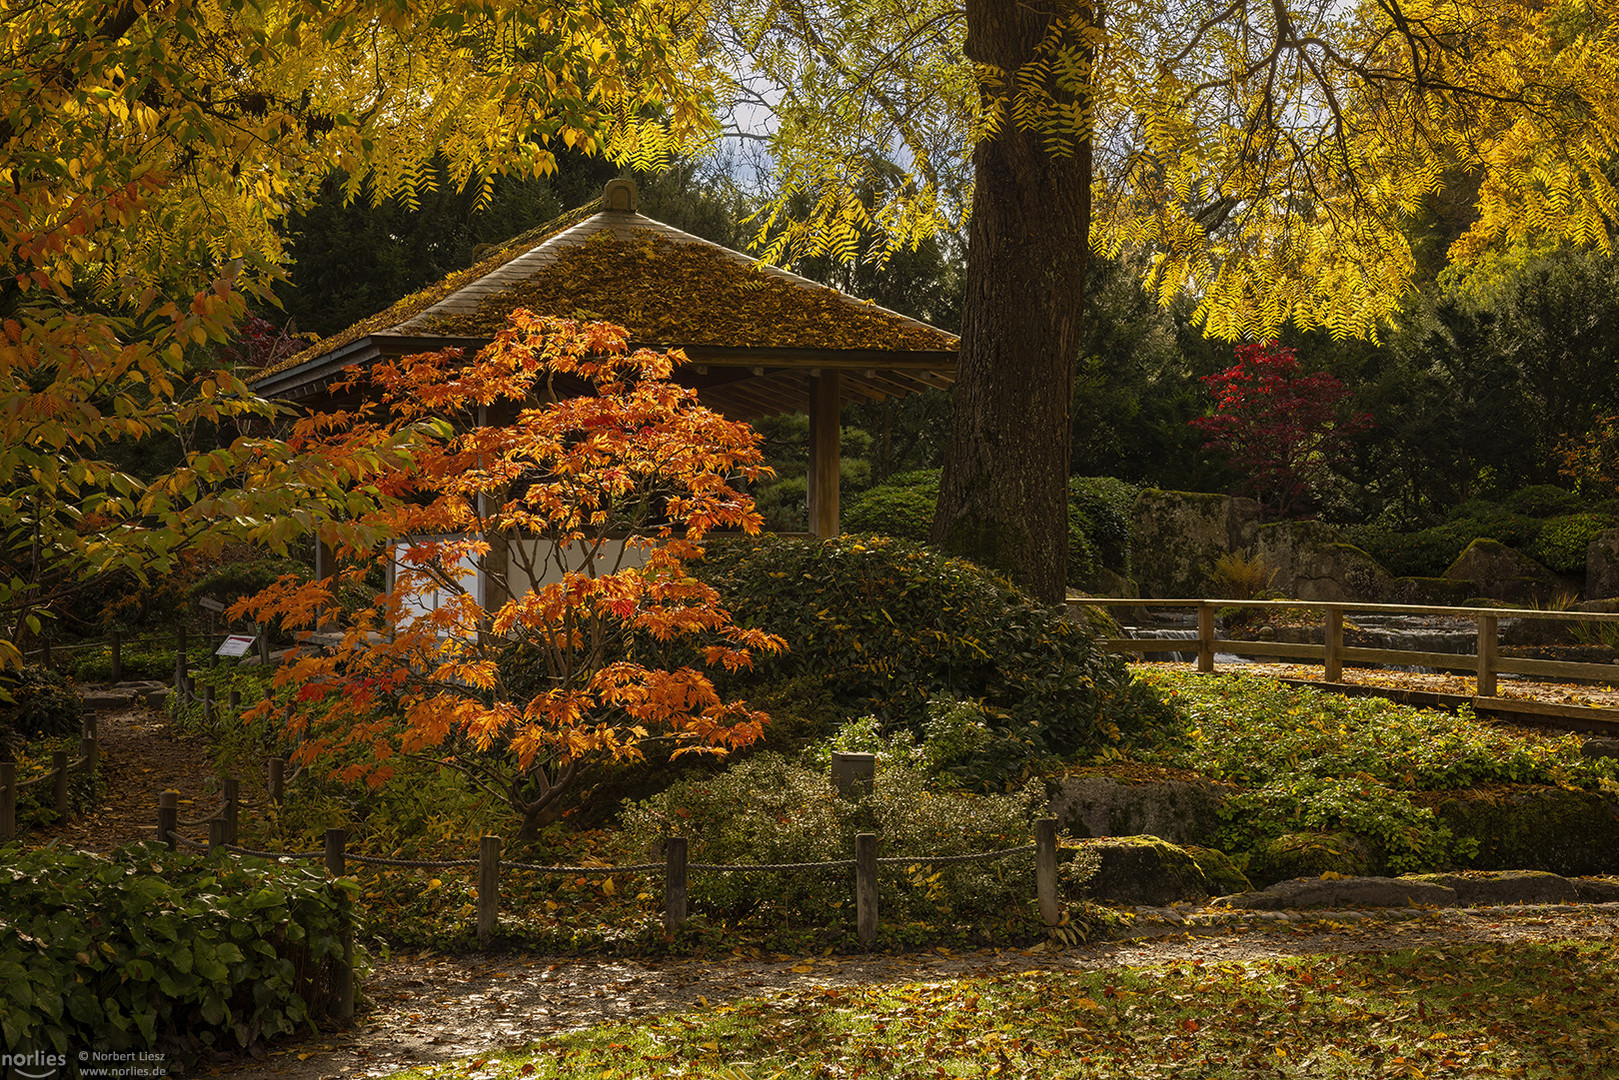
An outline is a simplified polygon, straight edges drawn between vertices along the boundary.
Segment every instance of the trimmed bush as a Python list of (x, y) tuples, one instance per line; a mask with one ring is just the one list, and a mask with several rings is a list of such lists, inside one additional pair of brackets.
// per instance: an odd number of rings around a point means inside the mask
[(924, 543), (928, 541), (939, 495), (940, 471), (935, 469), (899, 474), (855, 497), (842, 512), (843, 527), (847, 532), (884, 535)]
[(0, 724), (25, 737), (46, 737), (75, 734), (81, 730), (84, 712), (83, 702), (65, 678), (39, 665), (29, 665), (19, 670), (0, 673), (0, 690), (10, 701), (0, 701)]
[(157, 1051), (189, 1058), (208, 1048), (251, 1048), (264, 1040), (314, 1026), (330, 1001), (330, 966), (341, 957), (341, 915), (334, 888), (319, 871), (247, 859), (216, 860), (171, 852), (155, 845), (134, 845), (106, 857), (78, 851), (39, 850), (25, 853), (17, 844), (0, 848), (0, 891), (7, 897), (0, 920), (0, 1029), (11, 1053), (64, 1053), (83, 1048)]
[(1131, 569), (1131, 508), (1140, 489), (1135, 485), (1110, 477), (1074, 477), (1069, 480), (1070, 505), (1080, 513), (1087, 523), (1086, 532), (1097, 553), (1101, 566), (1127, 577)]
[(1536, 518), (1543, 518), (1574, 514), (1580, 511), (1582, 501), (1579, 495), (1554, 485), (1541, 484), (1527, 486), (1511, 493), (1501, 502), (1504, 509), (1511, 513)]
[(902, 726), (922, 738), (934, 697), (977, 700), (998, 735), (1027, 738), (1031, 753), (1085, 754), (1170, 716), (1157, 694), (1133, 682), (1121, 657), (1094, 648), (1092, 635), (1058, 611), (1029, 602), (1004, 581), (971, 564), (901, 540), (847, 536), (828, 541), (766, 537), (760, 539), (715, 541), (693, 573), (717, 587), (739, 623), (766, 629), (787, 639), (788, 653), (754, 659), (754, 668), (721, 677), (725, 690), (741, 698), (786, 679), (819, 679), (835, 704), (851, 716), (873, 714), (887, 726)]
[(1619, 525), (1619, 519), (1608, 515), (1583, 513), (1552, 518), (1544, 522), (1535, 542), (1525, 552), (1552, 571), (1563, 573), (1584, 573), (1586, 566), (1588, 545), (1600, 534)]

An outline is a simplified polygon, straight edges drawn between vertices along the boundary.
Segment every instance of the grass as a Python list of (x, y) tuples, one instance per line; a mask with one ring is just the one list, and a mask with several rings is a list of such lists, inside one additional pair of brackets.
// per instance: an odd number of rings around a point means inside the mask
[(508, 1055), (464, 1060), (397, 1074), (409, 1080), (539, 1080), (673, 1078), (746, 1078), (754, 1080), (826, 1077), (1073, 1077), (1298, 1078), (1501, 1077), (1558, 1080), (1619, 1076), (1619, 967), (1611, 944), (1553, 942), (1447, 946), (1375, 956), (1361, 954), (1080, 972), (1030, 972), (921, 984), (825, 988), (725, 1003), (575, 1031)]

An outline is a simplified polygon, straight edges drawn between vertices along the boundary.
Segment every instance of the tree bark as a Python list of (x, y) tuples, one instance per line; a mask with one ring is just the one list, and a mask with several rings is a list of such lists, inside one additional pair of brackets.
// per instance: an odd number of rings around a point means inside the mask
[[(1066, 593), (1067, 505), (1071, 397), (1086, 273), (1091, 211), (1092, 145), (1089, 137), (1069, 141), (1070, 154), (1054, 155), (1039, 130), (1020, 130), (1008, 115), (996, 137), (981, 140), (975, 151), (975, 183), (970, 224), (963, 325), (951, 427), (932, 538), (946, 550), (1003, 573), (1039, 600), (1059, 603)], [(1010, 75), (1030, 61), (1056, 19), (1083, 9), (1062, 2), (1034, 7), (1007, 0), (967, 0), (966, 57)], [(1071, 48), (1084, 48), (1075, 34)]]

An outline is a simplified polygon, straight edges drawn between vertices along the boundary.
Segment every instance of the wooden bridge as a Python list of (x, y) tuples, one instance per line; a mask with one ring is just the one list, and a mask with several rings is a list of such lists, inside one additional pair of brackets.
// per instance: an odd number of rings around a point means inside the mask
[[(1105, 637), (1098, 643), (1114, 652), (1141, 654), (1196, 651), (1199, 672), (1215, 672), (1217, 653), (1322, 664), (1323, 678), (1285, 680), (1350, 693), (1372, 693), (1419, 705), (1450, 708), (1469, 703), (1476, 711), (1519, 722), (1619, 735), (1619, 708), (1601, 708), (1499, 695), (1498, 676), (1507, 675), (1555, 681), (1596, 682), (1619, 686), (1619, 664), (1502, 656), (1499, 625), (1502, 619), (1554, 620), (1619, 624), (1619, 614), (1577, 611), (1282, 600), (1069, 598), (1073, 607), (1191, 609), (1196, 614), (1196, 635), (1183, 639)], [(1433, 616), (1470, 620), (1476, 625), (1476, 645), (1472, 654), (1348, 646), (1344, 640), (1345, 614)], [(1216, 612), (1230, 607), (1321, 611), (1324, 625), (1322, 644), (1224, 638), (1217, 637)], [(1345, 664), (1429, 668), (1475, 675), (1475, 693), (1468, 695), (1394, 689), (1344, 681)]]

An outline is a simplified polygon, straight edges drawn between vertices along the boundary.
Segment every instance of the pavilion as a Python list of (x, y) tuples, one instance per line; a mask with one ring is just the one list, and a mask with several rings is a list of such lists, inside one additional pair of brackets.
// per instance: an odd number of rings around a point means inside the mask
[(811, 533), (828, 538), (839, 529), (839, 406), (848, 402), (879, 400), (951, 385), (955, 374), (957, 336), (640, 215), (633, 181), (613, 180), (600, 201), (514, 238), (471, 266), (263, 372), (252, 385), (263, 396), (318, 407), (338, 405), (330, 387), (351, 369), (381, 358), (460, 347), (474, 352), (489, 342), (515, 307), (566, 318), (604, 319), (627, 327), (633, 347), (684, 350), (692, 363), (676, 369), (676, 380), (697, 389), (704, 404), (735, 420), (807, 411), (810, 419), (810, 460), (807, 481)]

